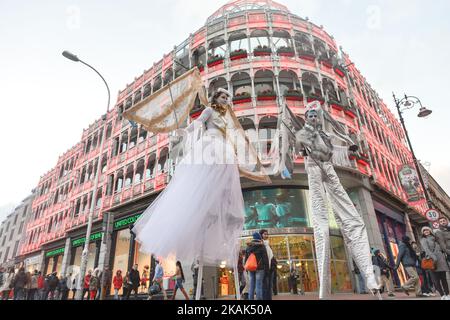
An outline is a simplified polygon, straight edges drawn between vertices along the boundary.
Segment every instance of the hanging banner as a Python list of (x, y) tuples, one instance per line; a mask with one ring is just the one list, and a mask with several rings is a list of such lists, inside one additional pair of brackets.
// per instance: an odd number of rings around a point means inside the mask
[(408, 198), (408, 202), (417, 202), (424, 199), (424, 195), (417, 172), (413, 164), (400, 165), (398, 173), (401, 184)]

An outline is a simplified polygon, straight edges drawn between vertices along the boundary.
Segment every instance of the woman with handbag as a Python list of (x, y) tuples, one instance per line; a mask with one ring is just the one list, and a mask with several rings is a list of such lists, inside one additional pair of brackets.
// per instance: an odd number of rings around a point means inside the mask
[(446, 272), (449, 272), (449, 268), (446, 262), (444, 254), (443, 254), (435, 236), (432, 231), (430, 227), (423, 227), (421, 231), (422, 237), (421, 241), (421, 245), (426, 255), (424, 259), (422, 259), (422, 263), (421, 267), (425, 270), (432, 270), (432, 276), (435, 288), (441, 296), (441, 300), (450, 300), (449, 289), (448, 283), (446, 277)]

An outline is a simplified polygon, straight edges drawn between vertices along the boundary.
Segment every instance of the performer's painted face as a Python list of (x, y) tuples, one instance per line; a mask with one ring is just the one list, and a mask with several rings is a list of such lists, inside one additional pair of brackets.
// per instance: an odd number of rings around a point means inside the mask
[(221, 105), (226, 105), (228, 104), (228, 100), (229, 98), (227, 94), (225, 93), (221, 93), (216, 100), (217, 103)]
[(308, 112), (306, 119), (309, 124), (314, 126), (317, 125), (318, 121), (318, 115), (316, 111), (313, 110)]

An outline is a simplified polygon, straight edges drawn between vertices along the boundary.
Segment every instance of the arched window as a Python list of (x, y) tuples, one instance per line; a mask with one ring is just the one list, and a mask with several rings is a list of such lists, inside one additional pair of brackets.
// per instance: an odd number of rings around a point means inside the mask
[(255, 50), (266, 50), (271, 53), (271, 49), (269, 39), (269, 35), (268, 31), (261, 29), (260, 29), (252, 31), (250, 37), (250, 43), (252, 52), (255, 52)]
[(322, 81), (323, 88), (324, 90), (326, 95), (331, 102), (340, 102), (334, 85), (333, 81), (329, 79), (324, 77)]
[(142, 99), (142, 94), (141, 90), (138, 90), (134, 95), (134, 104), (139, 103)]
[(175, 54), (175, 59), (180, 63), (175, 63), (174, 66), (175, 74), (175, 78), (177, 78), (187, 72), (186, 68), (190, 68), (189, 63), (190, 63), (189, 58), (189, 47), (190, 46), (186, 45), (181, 48), (179, 48)]
[(133, 173), (134, 169), (133, 165), (129, 165), (126, 172), (125, 181), (125, 187), (126, 187), (130, 186), (133, 180)]
[(146, 140), (148, 132), (147, 134), (147, 132), (142, 125), (139, 130), (139, 134), (138, 143), (140, 143)]
[(220, 77), (215, 79), (210, 83), (208, 91), (209, 91), (209, 96), (212, 96), (213, 93), (216, 89), (221, 88), (228, 90), (228, 85), (226, 79), (222, 77)]
[(173, 74), (172, 67), (169, 67), (166, 71), (164, 77), (164, 82), (163, 84), (164, 86), (168, 84), (173, 81)]
[(159, 90), (160, 88), (161, 90), (162, 83), (162, 79), (161, 75), (159, 75), (154, 79), (153, 88), (153, 92), (155, 92)]
[(92, 147), (93, 151), (97, 146), (98, 140), (98, 132), (96, 132), (93, 137), (92, 143)]
[(83, 184), (85, 182), (86, 176), (86, 167), (85, 165), (82, 169), (80, 177), (80, 184)]
[(133, 104), (133, 100), (131, 95), (129, 98), (128, 97), (125, 103), (125, 110), (128, 110)]
[(293, 92), (295, 89), (300, 95), (301, 91), (300, 84), (298, 77), (296, 73), (290, 70), (282, 70), (279, 75), (279, 79), (280, 89), (281, 90), (280, 94), (286, 95), (289, 92)]
[(249, 44), (248, 39), (246, 34), (242, 32), (234, 32), (229, 35), (230, 55), (231, 57), (236, 54), (241, 53), (248, 53), (249, 49)]
[(102, 204), (102, 196), (103, 192), (102, 188), (99, 188), (97, 192), (96, 203), (96, 208), (100, 208)]
[(148, 161), (146, 171), (146, 177), (147, 179), (152, 178), (154, 178), (155, 173), (156, 159), (156, 154), (151, 154)]
[(314, 45), (316, 56), (320, 59), (328, 59), (328, 56), (326, 47), (325, 42), (317, 38), (314, 38)]
[(255, 90), (257, 95), (275, 93), (274, 86), (274, 75), (272, 71), (270, 70), (260, 70), (255, 73), (254, 81), (255, 85)]
[(87, 141), (85, 152), (86, 154), (90, 152), (91, 146), (91, 138), (89, 137)]
[(314, 54), (313, 47), (311, 41), (310, 36), (304, 33), (296, 33), (294, 37), (295, 44), (297, 49), (298, 54), (309, 54), (313, 55)]
[(143, 97), (144, 99), (149, 96), (151, 95), (151, 89), (152, 91), (151, 84), (152, 83), (148, 83), (144, 86)]
[(107, 170), (107, 156), (105, 153), (102, 158), (102, 165), (101, 163), (102, 171), (100, 172), (105, 173)]
[(318, 79), (317, 76), (309, 72), (305, 72), (304, 74), (303, 72), (302, 79), (303, 91), (308, 97), (313, 96), (322, 97), (322, 94), (320, 84)]
[(258, 133), (260, 145), (260, 151), (263, 155), (267, 155), (270, 151), (272, 145), (272, 141), (275, 137), (277, 126), (278, 118), (273, 116), (266, 116), (261, 119), (259, 123), (259, 128)]
[(251, 97), (252, 93), (252, 84), (251, 79), (249, 74), (245, 72), (241, 72), (234, 74), (231, 78), (232, 85), (233, 87), (233, 91), (234, 97), (246, 96)]
[(192, 57), (193, 65), (199, 67), (199, 69), (204, 68), (204, 67), (206, 64), (206, 49), (202, 46), (193, 51)]
[(142, 182), (143, 176), (144, 171), (145, 163), (144, 159), (142, 159), (138, 161), (136, 171), (134, 178), (134, 184), (138, 184)]
[(126, 152), (127, 151), (128, 143), (128, 132), (126, 131), (124, 132), (123, 133), (121, 139), (121, 144), (120, 153)]
[(116, 178), (115, 189), (115, 193), (117, 193), (122, 191), (124, 175), (123, 177), (123, 170), (120, 170), (117, 174)]
[(159, 157), (158, 166), (158, 173), (166, 173), (167, 171), (168, 161), (168, 148), (164, 148), (161, 152)]
[(130, 141), (128, 149), (129, 149), (133, 148), (136, 144), (137, 143), (138, 129), (137, 127), (133, 127), (131, 130), (130, 137)]
[(280, 54), (289, 54), (293, 56), (295, 52), (293, 48), (293, 43), (290, 33), (285, 30), (275, 30), (272, 37), (273, 42), (275, 50)]
[(106, 139), (109, 139), (111, 137), (112, 133), (112, 123), (109, 123), (107, 127), (106, 135)]
[(90, 180), (93, 179), (93, 163), (91, 163), (93, 162), (89, 163), (87, 171), (87, 176), (86, 180)]
[(212, 58), (217, 58), (224, 57), (226, 52), (227, 52), (227, 48), (225, 40), (221, 37), (217, 37), (217, 38), (212, 39), (209, 44), (208, 53), (208, 63)]

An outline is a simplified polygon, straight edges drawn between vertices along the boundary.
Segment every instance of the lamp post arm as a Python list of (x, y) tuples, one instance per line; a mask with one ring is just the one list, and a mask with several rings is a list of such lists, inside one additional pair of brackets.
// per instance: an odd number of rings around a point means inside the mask
[(109, 113), (110, 103), (110, 89), (106, 81), (102, 75), (93, 67), (87, 63), (81, 60), (78, 60), (82, 63), (93, 70), (94, 71), (100, 76), (106, 86), (108, 93), (108, 98), (107, 113)]

